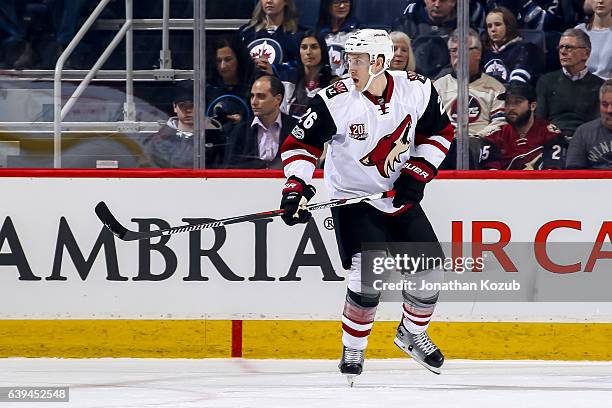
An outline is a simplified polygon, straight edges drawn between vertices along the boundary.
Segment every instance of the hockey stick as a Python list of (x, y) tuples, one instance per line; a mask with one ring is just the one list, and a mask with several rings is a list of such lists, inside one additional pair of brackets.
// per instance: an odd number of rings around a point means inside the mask
[[(127, 241), (149, 239), (155, 237), (218, 227), (233, 224), (280, 216), (285, 213), (282, 209), (232, 217), (214, 221), (210, 221), (158, 230), (140, 232), (129, 230), (121, 224), (111, 212), (105, 202), (101, 201), (95, 206), (95, 212), (102, 223), (116, 236), (122, 240)], [(325, 202), (306, 205), (306, 209), (310, 211), (318, 210), (380, 199), (393, 197), (395, 193), (392, 189), (391, 191), (353, 198), (332, 200)]]

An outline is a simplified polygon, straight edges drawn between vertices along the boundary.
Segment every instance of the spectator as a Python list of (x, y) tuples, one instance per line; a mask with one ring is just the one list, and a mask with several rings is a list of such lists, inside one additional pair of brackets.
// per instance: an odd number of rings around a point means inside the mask
[(250, 55), (256, 63), (258, 69), (269, 75), (272, 75), (286, 69), (286, 65), (295, 66), (299, 58), (298, 49), (302, 31), (298, 25), (297, 12), (293, 0), (259, 0), (255, 7), (250, 21), (239, 30), (239, 36), (248, 49)]
[[(12, 62), (5, 64), (8, 68), (23, 69), (54, 68), (58, 58), (74, 36), (81, 16), (81, 11), (86, 4), (87, 0), (47, 0), (39, 2), (28, 2), (18, 7), (14, 0), (0, 1), (0, 26), (9, 36), (5, 41), (5, 60)], [(49, 31), (53, 34), (47, 40), (47, 35)]]
[[(447, 37), (457, 28), (456, 0), (425, 0), (411, 3), (404, 9), (404, 15), (396, 20), (392, 27), (394, 31), (400, 31), (406, 33), (412, 40), (412, 45), (416, 59), (415, 71), (429, 78), (434, 78), (438, 76), (441, 70), (451, 67), (446, 46)], [(470, 11), (478, 10), (483, 11), (482, 5), (476, 1), (470, 1)], [(472, 12), (471, 16), (477, 21), (472, 20), (472, 24), (478, 24), (478, 12)]]
[(394, 56), (391, 62), (390, 70), (410, 71), (414, 71), (416, 67), (416, 59), (411, 44), (411, 40), (404, 32), (395, 31), (390, 33), (390, 36), (393, 42), (394, 48)]
[(193, 136), (194, 128), (193, 103), (193, 81), (187, 80), (179, 82), (175, 89), (175, 95), (173, 99), (173, 110), (177, 115), (169, 118), (166, 124), (162, 126), (160, 130), (145, 141), (145, 150), (150, 157), (155, 167), (166, 168), (193, 168), (194, 152)]
[(512, 81), (508, 86), (506, 92), (497, 97), (505, 101), (506, 117), (507, 124), (500, 129), (484, 137), (480, 155), (480, 163), (483, 168), (502, 170), (523, 170), (556, 169), (562, 169), (564, 141), (558, 128), (554, 125), (542, 119), (533, 117), (536, 106), (536, 95), (531, 85), (520, 81)]
[(262, 76), (253, 83), (250, 97), (251, 107), (255, 116), (251, 123), (243, 122), (236, 126), (230, 135), (225, 154), (225, 162), (224, 167), (231, 168), (252, 168), (257, 169), (270, 168), (281, 169), (283, 165), (280, 156), (279, 148), (297, 122), (297, 120), (281, 112), (280, 108), (284, 97), (284, 88), (282, 83), (278, 78), (271, 76)]
[(599, 92), (600, 106), (600, 114), (601, 118), (593, 120), (578, 127), (575, 134), (570, 143), (567, 154), (567, 169), (612, 169), (612, 79), (608, 79), (601, 87)]
[(209, 68), (210, 77), (206, 88), (207, 112), (207, 117), (216, 117), (223, 125), (227, 122), (237, 123), (248, 116), (248, 107), (247, 103), (254, 65), (248, 56), (243, 46), (227, 37), (222, 37), (215, 40), (211, 49), (211, 54), (215, 55), (215, 66)]
[(535, 82), (544, 69), (544, 53), (537, 46), (522, 39), (518, 34), (517, 20), (511, 11), (503, 7), (492, 9), (486, 16), (486, 29), (483, 58), (482, 63), (484, 72), (492, 76), (504, 84), (512, 80), (531, 81)]
[(329, 54), (329, 59), (333, 74), (340, 77), (347, 72), (347, 68), (344, 62), (344, 44), (349, 34), (359, 28), (360, 23), (352, 14), (351, 0), (322, 0), (320, 5), (319, 16), (319, 21), (317, 24), (317, 31), (322, 35), (324, 35)]
[(591, 4), (594, 12), (587, 23), (579, 24), (576, 28), (585, 31), (590, 38), (592, 46), (591, 53), (587, 62), (587, 66), (592, 73), (604, 79), (612, 78), (612, 0), (591, 0)]
[(14, 68), (16, 65), (20, 67), (27, 66), (31, 66), (33, 62), (33, 51), (30, 43), (25, 41), (25, 30), (22, 24), (19, 20), (16, 0), (0, 1), (0, 29), (2, 33), (2, 68)]
[(500, 7), (504, 7), (510, 10), (516, 16), (520, 25), (525, 28), (547, 31), (554, 30), (561, 30), (563, 25), (563, 15), (562, 11), (561, 0), (487, 0), (486, 4), (489, 10)]
[(537, 85), (537, 99), (538, 103), (536, 115), (555, 124), (563, 133), (567, 137), (571, 137), (578, 126), (597, 117), (598, 91), (604, 80), (589, 72), (586, 63), (590, 55), (591, 45), (589, 37), (582, 31), (578, 29), (568, 29), (562, 35), (558, 46), (561, 69), (542, 76)]
[(89, 3), (89, 0), (54, 0), (50, 2), (52, 8), (51, 21), (53, 26), (54, 38), (51, 43), (46, 44), (44, 48), (40, 52), (42, 59), (43, 67), (53, 69), (60, 55), (72, 40), (76, 33), (83, 8)]
[[(480, 139), (486, 135), (498, 129), (505, 124), (504, 115), (504, 103), (497, 97), (506, 90), (501, 83), (489, 75), (482, 73), (480, 66), (480, 60), (482, 53), (482, 46), (478, 34), (475, 30), (469, 29), (469, 74), (470, 78), (469, 89), (469, 105), (468, 112), (470, 143), (470, 149), (473, 156), (478, 157), (480, 145)], [(450, 118), (452, 123), (456, 128), (457, 118), (457, 96), (458, 32), (454, 32), (449, 39), (448, 45), (453, 72), (433, 82), (441, 98), (442, 103)]]
[(282, 110), (292, 116), (299, 119), (303, 115), (310, 100), (316, 96), (317, 92), (331, 83), (332, 79), (332, 73), (329, 62), (326, 44), (324, 39), (320, 36), (316, 36), (314, 31), (307, 31), (302, 39), (300, 43), (300, 60), (296, 68), (281, 75), (285, 89), (285, 96)]
[(457, 26), (456, 11), (456, 0), (425, 0), (424, 3), (419, 2), (411, 4), (405, 10), (404, 15), (395, 21), (393, 25), (393, 31), (401, 31), (408, 35), (413, 41), (413, 50), (416, 57), (415, 71), (429, 78), (435, 78), (441, 70), (450, 66), (450, 62), (446, 48), (446, 38)]
[(578, 23), (586, 22), (591, 15), (593, 14), (593, 10), (590, 3), (591, 0), (562, 0), (562, 9), (564, 17), (564, 28), (570, 28), (574, 27)]

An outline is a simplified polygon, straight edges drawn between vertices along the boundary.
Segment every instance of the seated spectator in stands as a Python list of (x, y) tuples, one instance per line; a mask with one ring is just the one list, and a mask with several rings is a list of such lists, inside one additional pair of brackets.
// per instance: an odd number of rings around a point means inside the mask
[(411, 40), (404, 32), (395, 31), (390, 33), (390, 37), (393, 42), (394, 48), (394, 56), (391, 61), (390, 70), (410, 71), (414, 71), (416, 66), (416, 59), (411, 44)]
[(555, 124), (563, 133), (567, 137), (571, 137), (578, 126), (594, 119), (598, 116), (598, 91), (604, 80), (589, 72), (586, 63), (590, 55), (591, 45), (589, 37), (582, 30), (574, 29), (568, 29), (563, 33), (558, 46), (560, 62), (563, 69), (543, 75), (537, 85), (537, 99), (538, 103), (536, 115)]
[(565, 142), (559, 129), (553, 124), (534, 116), (536, 105), (536, 96), (532, 86), (527, 83), (519, 81), (512, 81), (508, 86), (506, 92), (500, 95), (500, 99), (505, 101), (506, 119), (508, 123), (498, 130), (484, 137), (480, 155), (480, 164), (484, 169), (513, 170), (561, 169), (563, 165), (563, 154)]
[(297, 122), (294, 118), (281, 112), (280, 108), (284, 97), (284, 88), (282, 83), (278, 78), (271, 76), (262, 76), (253, 83), (251, 90), (250, 102), (255, 118), (250, 122), (242, 122), (234, 128), (230, 136), (225, 152), (224, 168), (282, 169), (283, 165), (280, 156), (280, 147)]
[(303, 115), (310, 100), (315, 97), (318, 91), (328, 86), (332, 81), (333, 76), (328, 58), (327, 47), (324, 39), (320, 36), (316, 36), (314, 31), (307, 31), (302, 39), (300, 43), (300, 60), (296, 68), (285, 72), (279, 76), (285, 88), (285, 95), (282, 107), (283, 111), (298, 119)]
[(545, 57), (543, 51), (535, 45), (524, 40), (518, 35), (517, 21), (513, 13), (506, 8), (501, 7), (491, 10), (486, 16), (486, 30), (482, 63), (484, 72), (503, 83), (507, 83), (512, 80), (531, 81), (535, 84), (544, 68)]
[(344, 45), (349, 34), (359, 28), (360, 23), (352, 14), (351, 0), (321, 0), (319, 14), (319, 20), (317, 24), (317, 30), (320, 34), (325, 36), (325, 40), (328, 48), (329, 59), (333, 74), (340, 77), (347, 72), (347, 68), (344, 62)]
[(187, 80), (178, 83), (175, 89), (175, 95), (173, 99), (173, 110), (177, 115), (169, 118), (166, 124), (162, 126), (160, 130), (145, 141), (145, 150), (153, 163), (153, 166), (163, 168), (193, 168), (194, 158), (194, 151), (193, 134), (194, 130), (193, 101), (193, 81)]
[(594, 13), (587, 23), (579, 24), (576, 28), (585, 31), (589, 36), (591, 41), (592, 47), (591, 53), (587, 62), (587, 66), (592, 73), (604, 79), (612, 78), (612, 0), (590, 0)]
[[(498, 129), (505, 124), (504, 115), (504, 103), (497, 97), (506, 90), (501, 83), (489, 75), (482, 73), (480, 66), (480, 60), (482, 53), (482, 46), (478, 33), (471, 28), (468, 33), (469, 39), (469, 58), (468, 62), (470, 79), (469, 86), (469, 106), (468, 110), (469, 122), (470, 148), (472, 155), (478, 157), (480, 145), (480, 138)], [(448, 45), (453, 72), (433, 82), (441, 98), (442, 103), (455, 127), (457, 122), (457, 92), (458, 40), (458, 33), (456, 30), (449, 39)]]
[(27, 60), (28, 65), (32, 63), (32, 48), (30, 43), (25, 41), (25, 30), (18, 16), (16, 0), (0, 1), (0, 33), (2, 40), (2, 52), (0, 64), (0, 68), (6, 68), (10, 69), (14, 68), (16, 62), (20, 60)]
[(259, 0), (254, 9), (252, 17), (248, 23), (239, 29), (240, 38), (247, 48), (251, 57), (256, 63), (258, 69), (269, 75), (274, 75), (286, 68), (286, 64), (295, 67), (299, 58), (298, 49), (303, 30), (298, 25), (297, 12), (293, 0)]
[(593, 120), (578, 127), (569, 145), (567, 156), (567, 161), (566, 168), (571, 169), (612, 169), (612, 79), (608, 79), (602, 86), (599, 93), (600, 103), (600, 118)]
[[(4, 42), (4, 58), (6, 67), (20, 70), (27, 69), (51, 69), (55, 67), (56, 61), (75, 35), (83, 7), (87, 4), (87, 0), (52, 0), (24, 2), (18, 6), (14, 0), (0, 1), (0, 29), (6, 32), (9, 36)], [(68, 61), (65, 67), (70, 68), (68, 64), (73, 61)]]
[(593, 15), (593, 10), (590, 4), (591, 0), (562, 0), (562, 11), (564, 18), (564, 29), (569, 28), (575, 27), (579, 23), (587, 22), (589, 18)]
[[(406, 33), (412, 40), (412, 45), (416, 60), (416, 72), (430, 78), (436, 78), (442, 70), (450, 67), (446, 44), (447, 37), (457, 28), (456, 0), (425, 0), (410, 3), (406, 8), (403, 15), (395, 21), (392, 27), (394, 31), (400, 31)], [(471, 25), (481, 24), (482, 18), (478, 16), (483, 14), (484, 10), (481, 4), (476, 1), (470, 1)]]
[[(209, 54), (215, 55), (214, 66), (208, 69), (209, 77), (206, 89), (207, 116), (216, 118), (222, 122), (229, 121), (236, 124), (248, 115), (248, 101), (253, 74), (254, 64), (241, 44), (227, 37), (216, 38)], [(222, 107), (216, 105), (219, 101), (231, 101), (244, 108), (244, 113), (235, 112), (219, 111)]]
[(563, 19), (562, 0), (487, 0), (486, 5), (489, 10), (500, 7), (504, 7), (508, 9), (515, 15), (520, 26), (524, 28), (548, 31), (553, 30), (560, 31), (563, 26)]
[(425, 0), (421, 2), (409, 4), (402, 17), (398, 18), (393, 25), (393, 31), (401, 31), (408, 35), (413, 41), (413, 51), (417, 57), (415, 71), (429, 78), (435, 78), (441, 70), (450, 66), (446, 45), (446, 39), (457, 26), (456, 7), (456, 0)]

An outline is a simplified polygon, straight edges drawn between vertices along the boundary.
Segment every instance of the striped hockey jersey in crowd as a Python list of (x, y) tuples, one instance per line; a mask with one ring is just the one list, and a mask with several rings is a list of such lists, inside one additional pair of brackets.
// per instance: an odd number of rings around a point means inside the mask
[[(505, 124), (504, 102), (496, 98), (505, 91), (505, 87), (498, 81), (492, 77), (481, 72), (477, 77), (471, 78), (469, 85), (468, 115), (470, 136), (482, 137), (500, 128)], [(457, 112), (457, 96), (458, 90), (457, 81), (453, 74), (449, 74), (435, 81), (434, 85), (440, 96), (443, 104), (454, 126), (456, 126)]]

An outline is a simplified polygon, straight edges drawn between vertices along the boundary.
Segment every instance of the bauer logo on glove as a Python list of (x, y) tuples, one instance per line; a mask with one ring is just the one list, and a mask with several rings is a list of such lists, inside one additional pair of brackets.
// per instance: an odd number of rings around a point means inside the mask
[(316, 193), (316, 189), (311, 185), (306, 185), (304, 181), (297, 177), (291, 176), (287, 181), (282, 192), (282, 198), (280, 207), (284, 212), (284, 214), (280, 216), (287, 225), (295, 225), (299, 223), (307, 223), (311, 217), (311, 213), (306, 209), (306, 205)]

